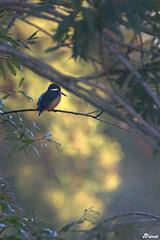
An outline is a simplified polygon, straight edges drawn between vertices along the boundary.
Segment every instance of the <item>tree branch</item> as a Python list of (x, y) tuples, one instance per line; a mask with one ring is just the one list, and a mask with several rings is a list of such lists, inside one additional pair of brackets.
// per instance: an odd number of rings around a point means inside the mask
[[(54, 112), (65, 113), (75, 115), (83, 116), (92, 118), (105, 123), (113, 126), (125, 131), (129, 133), (132, 133), (127, 129), (113, 123), (107, 121), (99, 118), (99, 116), (103, 114), (103, 112), (104, 111), (98, 110), (102, 112), (98, 113), (100, 114), (94, 115), (87, 113), (83, 113), (70, 111), (60, 110), (55, 109), (53, 110), (48, 111), (50, 112)], [(25, 112), (34, 111), (38, 111), (38, 109), (21, 109), (19, 110), (14, 110), (1, 113), (3, 115), (15, 113)]]
[[(88, 231), (79, 237), (78, 238), (77, 240), (92, 239), (98, 236), (104, 235), (102, 234), (107, 234), (111, 232), (115, 232), (120, 229), (125, 227), (129, 227), (138, 228), (155, 226), (160, 225), (160, 217), (156, 215), (148, 213), (142, 212), (127, 212), (129, 213), (120, 214), (106, 219), (101, 222), (103, 223), (98, 224), (89, 231)], [(116, 220), (119, 218), (134, 216), (134, 215), (141, 216), (149, 217), (152, 219), (142, 219), (131, 221), (125, 221), (113, 224), (108, 224), (108, 222)]]
[(107, 234), (111, 232), (115, 232), (119, 230), (119, 229), (123, 229), (128, 227), (129, 228), (141, 228), (146, 227), (151, 228), (153, 226), (158, 226), (160, 225), (160, 221), (156, 219), (152, 218), (154, 219), (143, 219), (132, 221), (128, 221), (115, 224), (109, 224), (103, 225), (99, 227), (98, 226), (87, 232), (82, 235), (75, 240), (79, 240), (96, 239), (94, 238), (102, 235)]
[[(24, 53), (15, 51), (14, 49), (4, 46), (0, 46), (0, 51), (2, 52), (11, 54), (13, 56), (18, 58), (20, 62), (30, 69), (31, 70), (36, 73), (40, 76), (47, 78), (53, 82), (55, 82), (76, 95), (83, 99), (87, 101), (95, 107), (101, 109), (117, 118), (118, 119), (124, 122), (126, 122), (126, 118), (118, 109), (114, 108), (114, 106), (109, 106), (108, 108), (108, 104), (103, 104), (102, 106), (102, 102), (97, 101), (93, 96), (91, 98), (90, 96), (83, 93), (78, 90), (78, 86), (76, 87), (75, 88), (75, 84), (79, 78), (77, 78), (63, 74), (53, 67), (49, 65), (34, 57)], [(132, 122), (127, 122), (128, 123), (132, 124), (130, 123)], [(106, 98), (105, 101), (103, 102), (106, 102)]]
[[(36, 73), (40, 76), (48, 79), (52, 82), (55, 82), (76, 95), (85, 100), (91, 104), (98, 109), (100, 109), (106, 112), (129, 125), (131, 128), (136, 129), (138, 133), (141, 137), (146, 139), (146, 133), (151, 139), (151, 143), (153, 138), (154, 142), (154, 147), (159, 146), (155, 143), (160, 137), (159, 131), (157, 130), (156, 125), (151, 125), (151, 123), (143, 119), (139, 114), (134, 111), (134, 108), (128, 105), (128, 102), (124, 101), (116, 94), (112, 91), (107, 88), (106, 87), (92, 81), (89, 81), (83, 77), (78, 78), (71, 76), (63, 74), (53, 67), (34, 57), (24, 53), (15, 51), (15, 50), (7, 46), (3, 45), (4, 46), (0, 46), (0, 51), (11, 55), (17, 58), (23, 64), (31, 70)], [(98, 94), (98, 98), (102, 100), (97, 100), (95, 93), (91, 88), (92, 87), (98, 89), (103, 92)], [(119, 106), (123, 106), (123, 108), (116, 108), (109, 100), (110, 98), (115, 101)], [(81, 82), (86, 84), (85, 88), (81, 86)], [(137, 123), (137, 114), (139, 120)], [(129, 115), (125, 114), (129, 111)], [(88, 87), (88, 86), (90, 86), (90, 92)]]

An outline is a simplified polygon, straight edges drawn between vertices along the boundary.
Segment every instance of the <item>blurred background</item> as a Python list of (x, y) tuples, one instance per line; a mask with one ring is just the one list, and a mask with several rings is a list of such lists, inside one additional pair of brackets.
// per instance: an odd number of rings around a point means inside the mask
[[(10, 152), (13, 145), (3, 143), (3, 133), (1, 136), (1, 141), (0, 174), (6, 181), (10, 183), (10, 187), (17, 197), (22, 202), (23, 208), (27, 211), (33, 208), (39, 218), (41, 218), (52, 228), (59, 229), (69, 222), (80, 218), (83, 214), (85, 209), (91, 208), (95, 211), (100, 213), (100, 216), (92, 214), (91, 219), (97, 222), (110, 216), (125, 212), (134, 211), (143, 211), (159, 215), (160, 186), (159, 173), (160, 162), (158, 154), (154, 155), (151, 147), (136, 135), (132, 128), (130, 134), (119, 129), (97, 121), (93, 119), (68, 114), (45, 112), (39, 117), (37, 112), (30, 112), (22, 114), (24, 117), (33, 121), (46, 132), (52, 133), (52, 137), (61, 144), (61, 148), (57, 143), (48, 143), (46, 147), (42, 148), (37, 144), (37, 148), (40, 154), (40, 160), (34, 152), (30, 152), (27, 156), (22, 152), (16, 152), (10, 157)], [(22, 87), (35, 101), (28, 103), (24, 97), (16, 94), (5, 100), (6, 106), (11, 109), (36, 108), (37, 101), (41, 93), (45, 91), (49, 87), (50, 82), (36, 75), (25, 68), (23, 73), (19, 73), (15, 76), (8, 74), (5, 82), (1, 78), (1, 89), (13, 92), (17, 90), (19, 81), (21, 77), (26, 77)], [(62, 49), (51, 54), (44, 54), (46, 45), (50, 46), (52, 42), (47, 36), (40, 32), (37, 35), (44, 38), (37, 39), (37, 44), (32, 49), (34, 54), (52, 65), (61, 71), (70, 75), (79, 76), (93, 72), (93, 65), (84, 61), (76, 62), (70, 57), (70, 53), (66, 49)], [(68, 97), (63, 97), (58, 109), (87, 113), (95, 110), (92, 106), (63, 89), (62, 90)], [(24, 39), (28, 38), (36, 29), (25, 23), (17, 22), (11, 31), (15, 35), (20, 36)], [(122, 124), (116, 121), (107, 114), (103, 114), (102, 118), (106, 120), (118, 124)], [(45, 29), (53, 27), (46, 25), (45, 21), (40, 23), (36, 19), (34, 24), (38, 24)], [(153, 228), (153, 234), (160, 234), (160, 230), (156, 229), (156, 233)], [(40, 131), (36, 131), (36, 138), (38, 139), (40, 135)], [(89, 227), (91, 223), (87, 222), (85, 227)], [(69, 239), (73, 239), (71, 234)]]

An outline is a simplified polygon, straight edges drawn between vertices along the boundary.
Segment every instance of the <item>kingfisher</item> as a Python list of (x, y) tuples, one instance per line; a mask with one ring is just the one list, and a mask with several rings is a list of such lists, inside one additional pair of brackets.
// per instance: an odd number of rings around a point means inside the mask
[(43, 111), (48, 111), (52, 110), (56, 107), (57, 107), (61, 100), (61, 94), (62, 94), (67, 97), (67, 95), (62, 92), (61, 93), (61, 89), (59, 85), (52, 83), (54, 84), (50, 84), (47, 90), (48, 91), (43, 92), (39, 98), (37, 103), (39, 112), (39, 117), (40, 115)]

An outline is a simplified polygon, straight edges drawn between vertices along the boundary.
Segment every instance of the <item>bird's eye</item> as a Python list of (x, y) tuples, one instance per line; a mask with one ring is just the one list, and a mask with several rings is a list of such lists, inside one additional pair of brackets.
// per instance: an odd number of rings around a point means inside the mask
[(54, 89), (50, 89), (50, 91), (58, 91), (60, 90), (56, 88)]

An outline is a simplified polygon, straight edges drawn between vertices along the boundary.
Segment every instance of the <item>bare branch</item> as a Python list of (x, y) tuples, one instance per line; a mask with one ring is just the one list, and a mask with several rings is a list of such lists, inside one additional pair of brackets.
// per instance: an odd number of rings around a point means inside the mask
[[(53, 82), (55, 82), (71, 92), (87, 101), (95, 107), (104, 111), (108, 113), (129, 125), (132, 129), (137, 129), (137, 133), (141, 135), (141, 137), (146, 138), (146, 132), (149, 137), (155, 141), (160, 138), (160, 134), (155, 125), (155, 126), (151, 125), (151, 122), (148, 122), (141, 117), (131, 106), (120, 97), (112, 91), (105, 87), (99, 84), (92, 81), (89, 81), (83, 77), (78, 78), (71, 76), (63, 74), (53, 67), (34, 57), (21, 52), (18, 52), (11, 48), (7, 46), (3, 45), (4, 46), (0, 46), (0, 51), (6, 53), (10, 54), (15, 57), (19, 59), (20, 62), (26, 66), (31, 70), (44, 78), (47, 78)], [(132, 117), (132, 118), (122, 112), (122, 108), (118, 109), (111, 102), (113, 99), (116, 103), (122, 106), (127, 114), (128, 110)], [(93, 87), (103, 92), (98, 95), (98, 100), (95, 94), (92, 90), (88, 90), (88, 86)], [(86, 83), (86, 88), (82, 87), (81, 83)], [(110, 95), (111, 101), (107, 100)], [(91, 77), (88, 75), (89, 79)], [(137, 119), (139, 120), (137, 123)], [(79, 82), (79, 84), (76, 83)]]
[(126, 227), (141, 228), (146, 227), (151, 228), (153, 226), (159, 226), (160, 224), (160, 220), (154, 219), (155, 218), (151, 219), (143, 219), (132, 221), (121, 222), (116, 224), (107, 224), (100, 226), (98, 226), (85, 233), (76, 239), (77, 240), (81, 240), (94, 239), (94, 238), (102, 235), (103, 237), (103, 234), (107, 234), (111, 232), (115, 232), (120, 229), (124, 229), (122, 228)]
[(142, 81), (141, 84), (145, 89), (146, 91), (154, 101), (158, 108), (160, 109), (160, 99), (158, 99), (158, 98), (152, 90), (148, 85), (146, 82)]
[[(80, 236), (77, 240), (92, 239), (96, 237), (97, 236), (110, 233), (110, 232), (114, 232), (122, 228), (130, 226), (130, 227), (137, 228), (148, 227), (160, 225), (160, 217), (156, 215), (148, 213), (142, 212), (127, 212), (129, 213), (120, 214), (106, 219), (101, 222), (101, 223), (94, 227), (89, 231)], [(116, 220), (119, 218), (134, 216), (134, 215), (141, 216), (143, 216), (151, 218), (152, 219), (142, 219), (130, 221), (121, 222), (112, 224), (108, 224), (108, 222)]]

